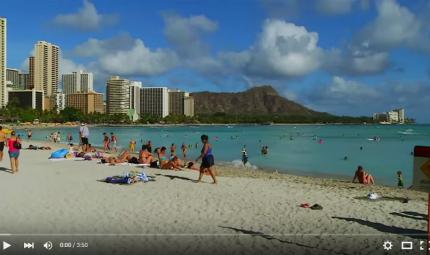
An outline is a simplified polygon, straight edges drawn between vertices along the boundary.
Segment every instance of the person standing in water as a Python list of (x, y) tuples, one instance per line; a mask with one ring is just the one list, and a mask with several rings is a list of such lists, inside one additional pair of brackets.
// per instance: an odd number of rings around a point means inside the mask
[(202, 159), (202, 162), (200, 166), (200, 170), (199, 177), (197, 181), (197, 183), (201, 182), (201, 180), (205, 171), (207, 170), (211, 176), (213, 180), (213, 184), (217, 184), (217, 182), (213, 168), (215, 163), (214, 162), (214, 158), (212, 150), (212, 147), (208, 140), (210, 138), (206, 135), (202, 135), (201, 138), (203, 145), (200, 156), (195, 160), (196, 162), (200, 159)]
[(130, 152), (134, 153), (135, 151), (136, 142), (134, 138), (132, 138), (129, 143), (129, 146)]
[(16, 137), (16, 135), (15, 131), (13, 131), (11, 132), (11, 136), (8, 140), (9, 154), (10, 158), (11, 170), (13, 174), (17, 173), (19, 170), (19, 157), (21, 146), (20, 139)]
[(86, 152), (88, 147), (89, 141), (89, 137), (90, 133), (88, 128), (85, 123), (82, 123), (80, 129), (80, 136), (82, 147), (82, 151)]
[(403, 178), (402, 173), (402, 172), (400, 169), (398, 172), (397, 170), (397, 174), (398, 186), (399, 188), (403, 188), (404, 186)]
[(185, 144), (186, 143), (182, 143), (181, 149), (182, 151), (183, 159), (184, 163), (186, 161), (187, 151), (188, 148), (187, 147)]
[(248, 156), (246, 146), (245, 144), (242, 149), (242, 159), (243, 165), (247, 165), (246, 164), (248, 161)]
[(6, 135), (3, 130), (1, 126), (0, 127), (0, 161), (2, 161), (3, 157), (3, 153), (6, 139)]
[(176, 156), (176, 145), (173, 143), (172, 142), (170, 149), (172, 159), (174, 156)]
[(111, 135), (111, 139), (112, 145), (113, 143), (112, 150), (115, 152), (117, 152), (117, 145), (118, 139), (116, 135), (112, 132), (110, 133)]
[(31, 140), (32, 138), (32, 131), (30, 128), (27, 132), (27, 136), (28, 140)]

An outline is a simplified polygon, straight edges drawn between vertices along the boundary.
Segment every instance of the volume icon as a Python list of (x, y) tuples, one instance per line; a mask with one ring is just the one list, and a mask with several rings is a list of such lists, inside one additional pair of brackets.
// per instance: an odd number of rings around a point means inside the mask
[(43, 247), (48, 250), (51, 250), (53, 247), (53, 245), (51, 241), (47, 241), (49, 242), (44, 243)]
[(23, 244), (24, 248), (25, 249), (34, 249), (34, 243), (25, 243)]

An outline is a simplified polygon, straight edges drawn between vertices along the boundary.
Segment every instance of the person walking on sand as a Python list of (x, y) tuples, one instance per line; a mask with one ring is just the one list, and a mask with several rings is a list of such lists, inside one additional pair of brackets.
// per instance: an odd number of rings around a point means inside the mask
[(184, 144), (186, 143), (182, 143), (182, 144), (181, 148), (184, 162), (186, 161), (187, 153), (187, 149), (188, 149), (186, 145)]
[(112, 145), (113, 143), (112, 150), (115, 152), (117, 152), (117, 145), (118, 139), (116, 135), (112, 132), (110, 133), (111, 135), (111, 139)]
[(82, 123), (80, 129), (80, 137), (82, 145), (82, 149), (84, 152), (87, 151), (89, 142), (89, 138), (90, 134), (89, 130), (85, 123)]
[(0, 127), (0, 161), (2, 161), (3, 157), (3, 153), (6, 139), (6, 135), (3, 130), (1, 126)]
[(217, 182), (213, 168), (215, 163), (214, 162), (214, 158), (211, 145), (209, 142), (209, 137), (206, 135), (202, 135), (201, 138), (203, 145), (200, 156), (195, 160), (196, 162), (200, 159), (202, 159), (202, 162), (200, 166), (199, 179), (198, 177), (197, 183), (201, 182), (201, 180), (205, 171), (207, 170), (211, 176), (213, 180), (213, 184), (217, 184)]
[(19, 156), (21, 147), (21, 143), (20, 139), (16, 137), (16, 135), (15, 131), (13, 131), (11, 132), (11, 136), (8, 140), (9, 154), (10, 158), (11, 170), (13, 174), (17, 173), (19, 170)]

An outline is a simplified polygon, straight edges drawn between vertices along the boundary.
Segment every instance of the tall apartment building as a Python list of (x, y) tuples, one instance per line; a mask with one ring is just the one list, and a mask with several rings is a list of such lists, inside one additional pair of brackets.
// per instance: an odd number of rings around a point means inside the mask
[(7, 87), (15, 89), (19, 89), (20, 87), (20, 74), (21, 74), (20, 70), (11, 68), (7, 68), (6, 71), (6, 79)]
[(19, 76), (19, 87), (22, 89), (29, 89), (30, 79), (30, 74), (26, 73), (21, 73)]
[(192, 117), (194, 116), (194, 99), (189, 93), (185, 93), (184, 102), (184, 113), (183, 113), (185, 116)]
[(142, 87), (140, 99), (141, 99), (141, 110), (140, 108), (141, 115), (147, 114), (161, 117), (165, 117), (169, 115), (169, 93), (167, 87)]
[(60, 48), (57, 46), (48, 42), (42, 41), (38, 41), (35, 46), (34, 67), (34, 87), (36, 90), (40, 90), (44, 91), (45, 96), (49, 97), (53, 96), (57, 93), (59, 81), (59, 68)]
[(123, 79), (118, 76), (113, 76), (107, 81), (106, 92), (106, 99), (107, 103), (106, 108), (106, 112), (109, 114), (128, 114), (128, 110), (130, 109), (130, 81), (126, 79)]
[(183, 115), (184, 113), (184, 104), (185, 92), (180, 90), (170, 90), (168, 91), (169, 95), (169, 115)]
[(104, 110), (103, 94), (92, 91), (88, 92), (79, 92), (68, 94), (66, 96), (66, 105), (67, 107), (71, 107), (79, 110), (86, 114), (96, 112), (100, 113), (104, 113), (105, 108)]
[(7, 105), (7, 93), (6, 77), (7, 55), (7, 22), (6, 18), (0, 17), (0, 107), (3, 107)]
[(34, 56), (30, 56), (29, 59), (29, 79), (28, 84), (26, 88), (27, 89), (34, 89), (34, 78), (35, 74), (34, 70), (35, 66), (35, 60)]
[(141, 104), (140, 93), (142, 87), (142, 83), (137, 81), (131, 81), (130, 86), (130, 109), (135, 110), (135, 113), (140, 117)]
[(77, 71), (79, 72), (74, 72), (71, 74), (63, 74), (62, 77), (63, 90), (66, 95), (69, 94), (73, 93), (80, 92), (86, 93), (90, 91), (93, 91), (93, 73), (86, 73), (81, 70)]

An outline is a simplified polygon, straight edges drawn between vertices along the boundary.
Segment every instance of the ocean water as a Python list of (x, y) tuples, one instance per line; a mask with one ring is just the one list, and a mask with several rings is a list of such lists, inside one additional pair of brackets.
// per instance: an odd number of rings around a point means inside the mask
[[(200, 137), (203, 133), (209, 135), (214, 151), (216, 162), (224, 162), (237, 163), (241, 158), (241, 150), (243, 145), (247, 146), (249, 161), (253, 166), (296, 174), (352, 178), (357, 165), (361, 165), (374, 176), (377, 183), (396, 186), (396, 171), (402, 170), (406, 185), (412, 184), (413, 157), (411, 153), (415, 145), (425, 145), (430, 146), (430, 125), (276, 125), (270, 126), (248, 125), (218, 126), (172, 126), (150, 127), (90, 127), (90, 144), (102, 146), (103, 132), (114, 132), (119, 138), (119, 145), (123, 148), (128, 148), (128, 144), (131, 138), (136, 139), (139, 148), (143, 142), (150, 139), (155, 147), (164, 146), (169, 147), (171, 143), (176, 143), (179, 152), (182, 143), (193, 144), (193, 149), (189, 150), (189, 158), (195, 159), (201, 150)], [(34, 139), (43, 140), (52, 132), (57, 131), (61, 132), (63, 143), (68, 132), (72, 134), (77, 144), (78, 128), (37, 129), (33, 129)], [(261, 155), (261, 148), (264, 144), (269, 146), (269, 154), (265, 156)], [(372, 141), (368, 139), (375, 137), (380, 137), (380, 141)], [(25, 132), (22, 130), (18, 132), (25, 136)], [(194, 147), (197, 142), (198, 148)]]

